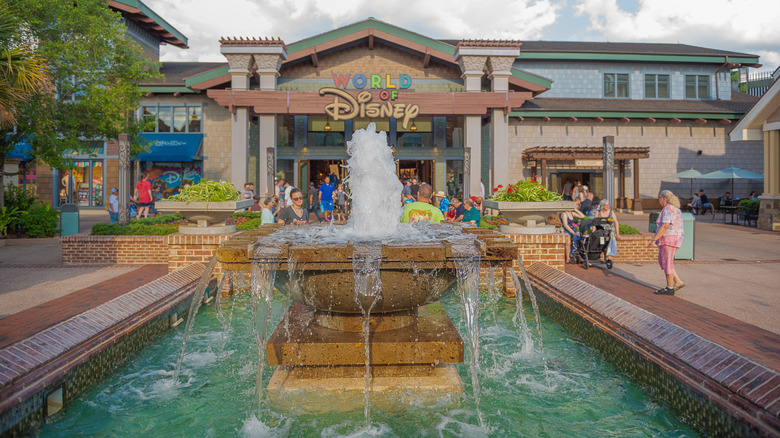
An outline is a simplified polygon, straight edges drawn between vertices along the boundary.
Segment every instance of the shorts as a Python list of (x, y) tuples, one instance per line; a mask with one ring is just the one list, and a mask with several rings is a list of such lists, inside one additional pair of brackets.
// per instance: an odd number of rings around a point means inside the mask
[(320, 208), (321, 208), (321, 212), (329, 211), (333, 211), (334, 207), (334, 205), (332, 201), (321, 201)]
[(151, 202), (145, 203), (139, 202), (138, 205), (140, 207), (150, 207), (152, 205)]
[(335, 205), (335, 210), (333, 210), (337, 213), (345, 213), (345, 205)]

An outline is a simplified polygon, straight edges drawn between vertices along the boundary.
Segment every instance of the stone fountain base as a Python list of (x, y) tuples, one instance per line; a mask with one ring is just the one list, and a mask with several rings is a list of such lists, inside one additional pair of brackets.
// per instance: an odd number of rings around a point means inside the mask
[[(271, 398), (294, 393), (354, 391), (358, 402), (362, 403), (362, 395), (365, 388), (365, 345), (362, 330), (362, 316), (346, 314), (324, 314), (302, 304), (295, 303), (290, 307), (288, 323), (282, 320), (268, 341), (266, 357), (267, 364), (277, 366), (267, 389)], [(463, 362), (463, 341), (440, 303), (436, 302), (419, 308), (417, 312), (401, 312), (397, 315), (385, 314), (372, 317), (370, 336), (371, 365), (370, 390), (375, 393), (399, 391), (417, 393), (421, 395), (449, 393), (458, 394), (463, 392), (463, 384), (453, 364)]]

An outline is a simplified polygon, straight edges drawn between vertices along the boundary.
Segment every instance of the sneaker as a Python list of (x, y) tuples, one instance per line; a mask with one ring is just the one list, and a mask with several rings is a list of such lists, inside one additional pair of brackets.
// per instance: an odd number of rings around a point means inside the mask
[(665, 287), (654, 291), (654, 294), (661, 295), (672, 295), (672, 297), (675, 293), (674, 288), (669, 287)]

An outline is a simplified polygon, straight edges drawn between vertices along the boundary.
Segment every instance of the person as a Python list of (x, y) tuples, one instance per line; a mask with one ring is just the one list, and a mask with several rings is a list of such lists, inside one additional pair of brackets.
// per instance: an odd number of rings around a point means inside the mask
[(482, 210), (482, 206), (481, 203), (483, 198), (478, 195), (474, 195), (470, 197), (470, 199), (475, 207), (480, 211)]
[(421, 184), (417, 194), (417, 201), (404, 205), (404, 212), (400, 222), (405, 223), (420, 221), (441, 222), (445, 219), (442, 213), (437, 207), (431, 205), (431, 198), (433, 194), (433, 188), (427, 184)]
[(263, 207), (261, 215), (261, 225), (270, 224), (276, 223), (274, 216), (273, 209), (275, 205), (275, 201), (273, 197), (266, 197), (263, 203)]
[(570, 211), (564, 211), (560, 216), (564, 233), (570, 237), (566, 240), (565, 259), (566, 263), (571, 263), (573, 251), (577, 248), (577, 243), (580, 236), (577, 223), (574, 219), (578, 218), (582, 219), (586, 217), (578, 208), (579, 207), (579, 203), (575, 201), (575, 208)]
[(607, 199), (600, 201), (593, 217), (600, 218), (612, 218), (612, 228), (610, 243), (606, 255), (607, 260), (611, 259), (611, 257), (617, 255), (617, 241), (620, 237), (619, 224), (616, 216), (612, 210), (609, 202)]
[(684, 239), (684, 234), (679, 200), (670, 190), (664, 190), (659, 195), (659, 200), (662, 210), (656, 222), (658, 228), (652, 240), (648, 244), (649, 248), (655, 243), (659, 248), (658, 262), (666, 277), (666, 287), (657, 290), (653, 293), (660, 295), (673, 295), (685, 285), (676, 273), (674, 266), (674, 255), (681, 246)]
[(336, 216), (336, 220), (343, 222), (346, 221), (346, 207), (348, 195), (344, 190), (343, 184), (339, 184), (337, 190), (334, 195), (334, 201), (335, 206), (334, 213)]
[(693, 198), (691, 202), (686, 205), (690, 208), (692, 212), (695, 216), (697, 213), (697, 209), (701, 207), (702, 205), (701, 200), (698, 195), (698, 194), (694, 193)]
[(406, 179), (402, 191), (403, 198), (405, 199), (407, 194), (411, 194), (411, 187), (412, 183), (411, 179)]
[(565, 181), (566, 181), (564, 185), (563, 186), (563, 196), (564, 200), (572, 200), (571, 193), (571, 191), (573, 187), (573, 185), (570, 179), (566, 179)]
[(589, 197), (590, 193), (589, 194), (587, 190), (587, 186), (583, 186), (582, 191), (580, 191), (577, 199), (580, 201), (580, 210), (583, 214), (588, 215), (588, 214), (594, 206), (592, 204), (592, 197)]
[(757, 194), (756, 191), (751, 191), (750, 196), (749, 194), (749, 199), (754, 200), (758, 200)]
[(452, 220), (448, 220), (448, 222), (460, 222), (463, 218), (466, 212), (465, 207), (461, 201), (457, 198), (453, 198), (451, 202), (455, 209), (455, 216)]
[(254, 185), (253, 183), (247, 182), (244, 185), (244, 189), (241, 193), (240, 197), (243, 199), (253, 199), (254, 195), (253, 189)]
[(698, 195), (701, 205), (701, 211), (703, 214), (705, 210), (709, 208), (711, 210), (712, 205), (711, 204), (708, 197), (705, 193), (703, 189), (700, 189)]
[(325, 214), (325, 222), (329, 222), (331, 221), (334, 208), (333, 201), (333, 195), (335, 190), (332, 184), (330, 184), (330, 177), (326, 176), (325, 179), (325, 183), (319, 187), (320, 197), (320, 206), (321, 212)]
[(330, 183), (335, 187), (338, 185), (339, 181), (339, 179), (336, 173), (332, 167), (331, 172), (330, 176), (329, 174)]
[(440, 210), (444, 214), (446, 214), (449, 208), (450, 203), (445, 194), (444, 191), (439, 191), (436, 193), (436, 197), (438, 201), (438, 206)]
[(412, 183), (410, 187), (410, 191), (412, 196), (417, 202), (418, 198), (418, 194), (420, 186), (417, 179), (413, 177), (412, 182)]
[(727, 191), (724, 195), (720, 197), (720, 205), (722, 206), (731, 205), (732, 200), (731, 193)]
[(319, 199), (319, 191), (316, 184), (312, 181), (309, 182), (308, 201), (308, 207), (310, 215), (313, 212), (317, 218), (318, 222), (323, 222), (319, 209), (320, 200)]
[(579, 180), (575, 180), (575, 181), (572, 188), (571, 196), (572, 200), (576, 201), (579, 197), (579, 193), (581, 189), (582, 185), (580, 181)]
[(465, 210), (466, 210), (461, 222), (465, 223), (469, 223), (478, 226), (480, 225), (481, 217), (479, 210), (471, 199), (468, 199), (463, 202)]
[(258, 195), (254, 195), (253, 198), (254, 203), (253, 204), (249, 209), (250, 212), (262, 212), (263, 208), (260, 204), (260, 201), (261, 197), (258, 193)]
[(279, 213), (277, 223), (288, 225), (302, 225), (308, 222), (308, 215), (303, 207), (303, 195), (300, 189), (294, 188), (290, 189), (289, 199), (294, 203), (286, 207)]
[(284, 186), (284, 198), (285, 206), (289, 206), (293, 205), (292, 199), (290, 198), (291, 192), (294, 188), (289, 182), (285, 181)]
[(111, 190), (111, 194), (108, 201), (110, 220), (111, 223), (115, 223), (118, 222), (118, 211), (119, 207), (118, 200), (118, 195), (117, 197), (118, 189), (113, 187)]
[(151, 184), (148, 179), (148, 175), (145, 173), (141, 173), (139, 182), (135, 185), (134, 198), (139, 204), (138, 212), (136, 218), (140, 219), (142, 215), (146, 218), (148, 218), (152, 200), (152, 191)]
[(456, 217), (457, 214), (454, 205), (450, 204), (449, 204), (447, 212), (445, 214), (445, 218), (447, 222), (453, 222)]

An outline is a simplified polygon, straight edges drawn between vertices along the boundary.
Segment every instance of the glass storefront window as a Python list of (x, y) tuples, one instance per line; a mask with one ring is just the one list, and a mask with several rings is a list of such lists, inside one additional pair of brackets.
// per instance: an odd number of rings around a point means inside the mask
[(162, 107), (158, 107), (158, 115), (157, 132), (170, 132), (171, 128), (172, 108), (170, 107), (164, 107), (160, 106)]
[(197, 106), (187, 108), (188, 116), (188, 127), (187, 131), (196, 133), (201, 131), (202, 107)]
[(332, 121), (326, 116), (308, 116), (308, 147), (345, 147), (345, 134), (344, 136), (345, 125), (344, 121)]
[[(198, 184), (202, 178), (202, 161), (193, 161), (191, 162), (142, 162), (142, 172), (146, 172), (153, 187), (160, 185), (160, 198), (165, 199), (177, 193), (184, 187)], [(133, 183), (133, 189), (138, 179), (137, 175)]]
[(186, 132), (187, 116), (187, 107), (173, 107), (173, 132)]
[(288, 181), (293, 185), (294, 172), (295, 160), (289, 159), (277, 159), (276, 164), (276, 178), (282, 180)]
[(397, 130), (396, 143), (397, 147), (433, 147), (433, 121), (432, 117), (418, 117), (405, 129), (398, 122)]
[(103, 160), (75, 160), (71, 169), (63, 170), (59, 170), (58, 197), (59, 205), (70, 202), (75, 203), (82, 207), (100, 207), (104, 205), (104, 189)]
[(446, 177), (447, 197), (458, 197), (462, 199), (464, 182), (463, 160), (446, 160)]
[(27, 193), (32, 196), (37, 196), (37, 168), (33, 162), (28, 162), (20, 164), (20, 172), (18, 176), (18, 186), (22, 188)]
[(277, 118), (277, 147), (294, 147), (295, 116), (285, 115), (279, 115)]
[(463, 138), (464, 116), (450, 117), (452, 116), (446, 118), (446, 147), (458, 148), (462, 148), (464, 144)]

